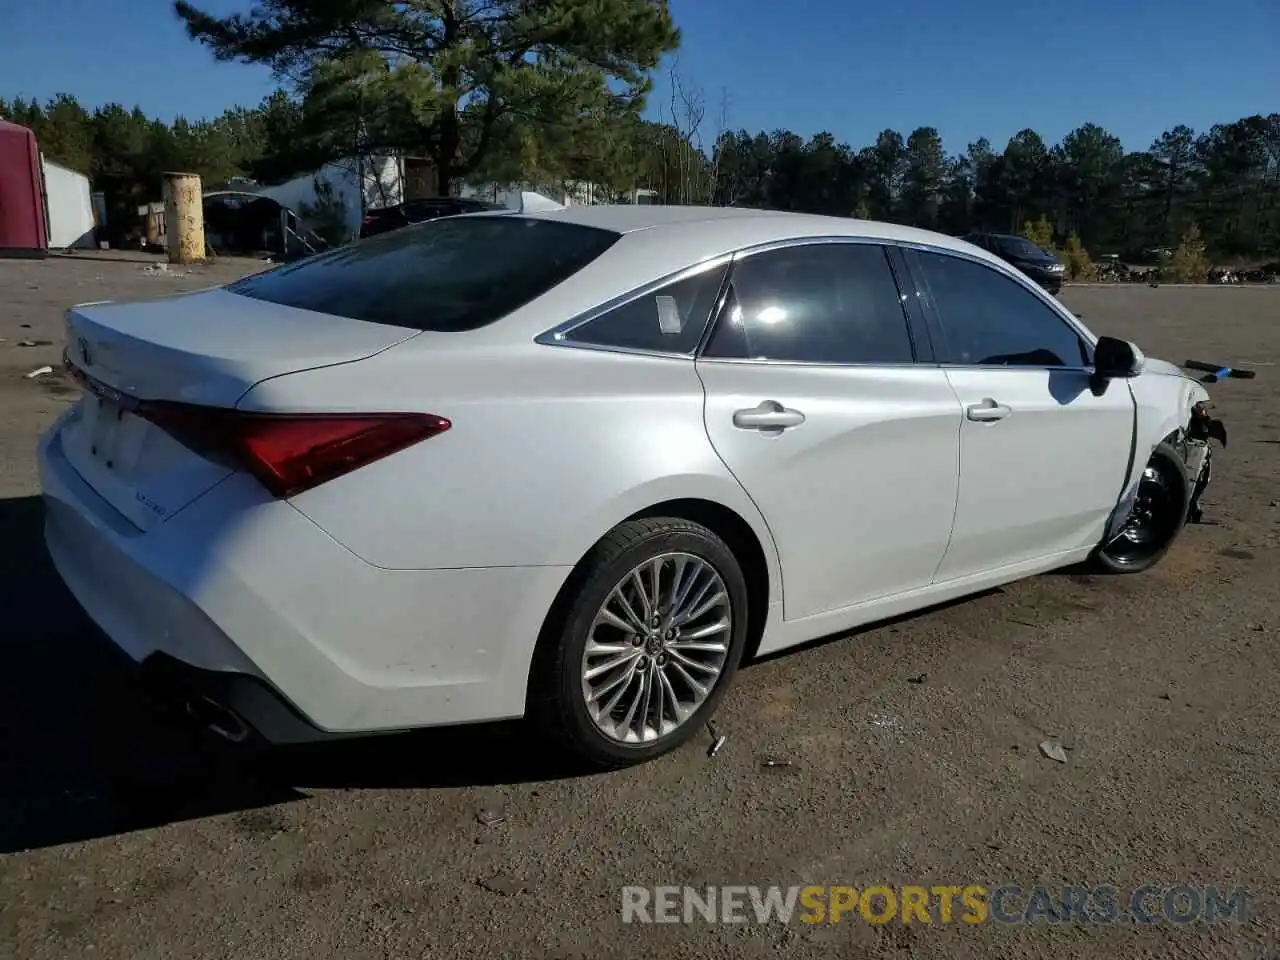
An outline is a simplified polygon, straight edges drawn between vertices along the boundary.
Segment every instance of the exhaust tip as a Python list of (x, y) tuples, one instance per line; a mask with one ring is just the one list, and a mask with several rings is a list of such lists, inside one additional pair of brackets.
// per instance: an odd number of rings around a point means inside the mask
[(234, 743), (242, 743), (248, 738), (250, 730), (247, 724), (233, 711), (207, 696), (200, 696), (187, 701), (186, 710), (203, 728), (227, 741)]

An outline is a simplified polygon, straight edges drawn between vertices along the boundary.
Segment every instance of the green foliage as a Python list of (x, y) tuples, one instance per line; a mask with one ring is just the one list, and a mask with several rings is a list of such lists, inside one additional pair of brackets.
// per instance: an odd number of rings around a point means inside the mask
[(1206, 281), (1210, 267), (1206, 252), (1206, 247), (1197, 225), (1193, 222), (1187, 228), (1178, 247), (1174, 250), (1163, 271), (1167, 282), (1188, 283), (1202, 283)]
[(1047, 216), (1042, 215), (1037, 221), (1033, 222), (1029, 220), (1024, 223), (1022, 231), (1023, 236), (1037, 246), (1050, 253), (1056, 253), (1053, 236), (1053, 230)]
[[(458, 99), (461, 162), (452, 173), (473, 183), (530, 184), (561, 188), (582, 180), (597, 184), (603, 197), (624, 197), (639, 188), (655, 190), (661, 202), (752, 206), (911, 223), (958, 235), (976, 229), (1026, 233), (1035, 242), (1051, 248), (1054, 231), (1067, 238), (1064, 256), (1070, 261), (1074, 233), (1082, 251), (1119, 254), (1130, 264), (1154, 263), (1156, 248), (1177, 247), (1193, 224), (1199, 233), (1176, 264), (1171, 256), (1164, 275), (1203, 276), (1200, 258), (1280, 260), (1280, 113), (1216, 125), (1203, 135), (1179, 126), (1159, 137), (1147, 151), (1124, 153), (1113, 136), (1087, 123), (1050, 148), (1031, 130), (1020, 131), (1001, 151), (980, 138), (957, 156), (947, 156), (935, 130), (923, 126), (905, 137), (888, 129), (861, 150), (822, 132), (807, 140), (789, 131), (716, 130), (704, 152), (698, 130), (684, 119), (658, 123), (642, 120), (630, 95), (559, 112), (548, 103), (534, 111), (528, 98), (597, 82), (568, 80), (563, 56), (555, 72), (518, 72), (523, 109), (511, 99), (490, 125), (470, 111), (484, 110), (484, 93)], [(0, 100), (0, 114), (34, 129), (48, 159), (86, 172), (107, 198), (110, 226), (134, 225), (137, 205), (159, 198), (161, 172), (180, 168), (198, 173), (209, 188), (238, 175), (270, 184), (314, 171), (328, 160), (395, 145), (378, 139), (398, 131), (433, 128), (438, 119), (431, 69), (421, 65), (393, 69), (376, 53), (322, 61), (306, 73), (305, 96), (278, 91), (256, 107), (230, 109), (219, 117), (165, 123), (115, 103), (89, 109), (64, 95), (44, 104), (20, 98)]]
[(184, 0), (174, 4), (191, 37), (210, 47), (219, 59), (268, 65), (282, 77), (297, 78), (307, 108), (303, 136), (330, 159), (362, 151), (407, 150), (431, 157), (443, 186), (497, 165), (494, 158), (515, 153), (533, 167), (546, 166), (538, 138), (545, 133), (564, 143), (608, 118), (639, 114), (650, 87), (649, 72), (680, 42), (665, 0), (454, 0), (450, 3), (390, 0), (261, 0), (249, 13), (218, 17)]
[(1078, 234), (1073, 231), (1068, 237), (1065, 248), (1061, 253), (1068, 278), (1075, 281), (1088, 281), (1096, 279), (1098, 270), (1084, 247)]
[(304, 226), (332, 246), (340, 246), (355, 238), (346, 221), (346, 207), (334, 191), (330, 183), (317, 177), (313, 179), (313, 187), (316, 198), (315, 203), (301, 203), (297, 211), (298, 215)]

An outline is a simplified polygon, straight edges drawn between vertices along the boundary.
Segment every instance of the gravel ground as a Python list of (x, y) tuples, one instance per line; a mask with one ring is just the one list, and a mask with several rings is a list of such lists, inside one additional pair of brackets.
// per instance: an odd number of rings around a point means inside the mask
[[(28, 381), (21, 375), (60, 356), (60, 310), (74, 301), (155, 295), (221, 282), (258, 265), (232, 261), (177, 277), (149, 275), (142, 260), (96, 257), (0, 265), (0, 644), (0, 955), (20, 957), (463, 957), (768, 957), (784, 946), (791, 956), (1280, 958), (1280, 858), (1276, 857), (1280, 667), (1277, 663), (1280, 428), (1280, 289), (1074, 288), (1063, 296), (1097, 331), (1130, 336), (1152, 356), (1256, 363), (1259, 377), (1213, 388), (1231, 432), (1202, 525), (1190, 528), (1161, 566), (1144, 576), (1100, 579), (1067, 570), (746, 667), (722, 708), (716, 725), (729, 739), (713, 761), (703, 740), (646, 767), (592, 778), (563, 776), (511, 725), (437, 732), (275, 755), (266, 763), (230, 766), (145, 703), (89, 631), (44, 559), (32, 448), (38, 434), (74, 395), (57, 374)], [(797, 884), (1114, 885), (1122, 890), (1184, 882), (1248, 888), (1253, 899), (1247, 924), (1001, 924), (624, 925), (620, 916), (622, 885)], [(1065, 765), (1044, 758), (1036, 745), (1052, 737), (1068, 748)], [(506, 821), (485, 826), (480, 812), (498, 808)]]

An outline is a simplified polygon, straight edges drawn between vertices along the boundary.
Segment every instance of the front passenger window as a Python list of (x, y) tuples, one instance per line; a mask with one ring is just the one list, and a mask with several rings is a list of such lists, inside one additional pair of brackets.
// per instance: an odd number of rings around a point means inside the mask
[(929, 252), (918, 252), (915, 257), (928, 293), (941, 320), (946, 343), (938, 358), (941, 362), (967, 365), (1081, 367), (1090, 363), (1086, 342), (1061, 316), (1025, 287), (991, 267), (961, 257)]

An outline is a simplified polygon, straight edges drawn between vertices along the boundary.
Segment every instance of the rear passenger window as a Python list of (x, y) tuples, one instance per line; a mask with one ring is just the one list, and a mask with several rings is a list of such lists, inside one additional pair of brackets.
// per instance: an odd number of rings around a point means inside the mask
[(567, 332), (564, 337), (565, 341), (608, 347), (687, 354), (692, 354), (700, 341), (722, 285), (724, 268), (716, 266), (641, 296)]
[(792, 247), (749, 256), (733, 267), (731, 294), (706, 352), (707, 357), (835, 364), (896, 364), (913, 362), (913, 350), (900, 295), (882, 247), (870, 244), (827, 243)]
[(945, 351), (939, 350), (941, 362), (967, 365), (1084, 367), (1089, 361), (1086, 343), (1062, 317), (1025, 287), (992, 268), (955, 256), (920, 251), (916, 256), (923, 279), (941, 321), (946, 342)]

